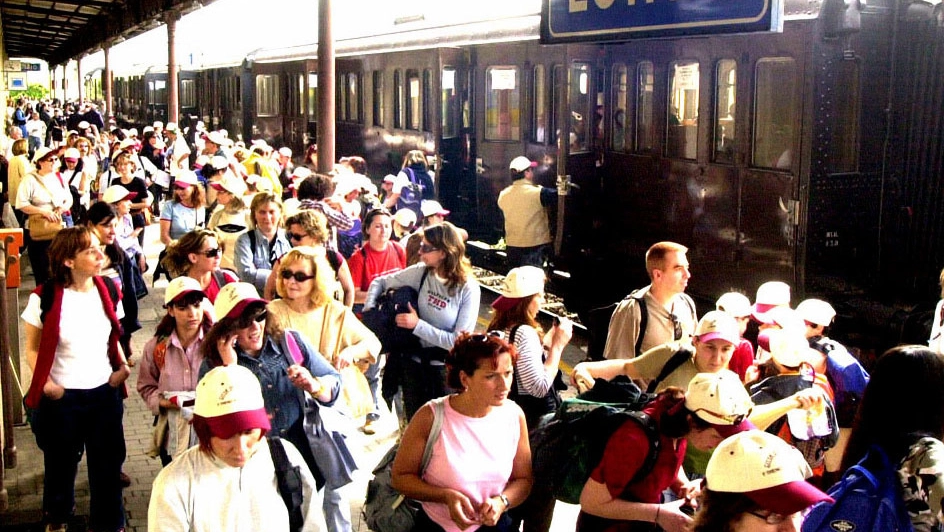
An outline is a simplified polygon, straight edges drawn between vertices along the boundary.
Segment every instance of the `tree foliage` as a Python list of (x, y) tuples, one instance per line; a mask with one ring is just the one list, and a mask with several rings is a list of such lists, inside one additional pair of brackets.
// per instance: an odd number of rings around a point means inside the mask
[(45, 98), (48, 93), (48, 89), (42, 84), (30, 84), (26, 90), (13, 90), (9, 92), (10, 96), (15, 99), (21, 97), (33, 100), (40, 100)]

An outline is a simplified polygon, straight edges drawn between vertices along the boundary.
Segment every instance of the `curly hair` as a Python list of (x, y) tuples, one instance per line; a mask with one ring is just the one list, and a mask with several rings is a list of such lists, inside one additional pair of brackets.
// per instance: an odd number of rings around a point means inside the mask
[(292, 225), (297, 225), (301, 227), (309, 237), (313, 238), (317, 243), (322, 244), (326, 242), (329, 238), (328, 223), (326, 217), (319, 211), (311, 209), (304, 209), (286, 218), (285, 223), (286, 229)]

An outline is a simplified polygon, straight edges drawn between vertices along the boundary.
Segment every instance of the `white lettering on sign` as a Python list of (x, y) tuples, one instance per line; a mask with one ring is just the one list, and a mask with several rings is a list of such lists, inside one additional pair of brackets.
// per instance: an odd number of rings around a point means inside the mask
[(568, 10), (570, 13), (586, 11), (588, 6), (588, 0), (569, 0)]

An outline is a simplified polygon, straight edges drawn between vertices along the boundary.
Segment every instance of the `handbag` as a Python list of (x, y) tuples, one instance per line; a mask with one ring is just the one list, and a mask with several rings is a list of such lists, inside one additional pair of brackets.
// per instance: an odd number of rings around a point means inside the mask
[[(333, 489), (346, 485), (353, 480), (353, 474), (359, 467), (346, 442), (345, 427), (350, 427), (350, 420), (337, 409), (323, 405), (298, 389), (299, 398), (304, 413), (303, 428), (317, 466), (325, 478), (326, 486)], [(283, 352), (290, 364), (299, 364), (304, 361), (294, 335), (286, 330), (283, 339)]]
[[(376, 532), (410, 532), (413, 528), (416, 514), (420, 508), (419, 503), (402, 495), (392, 487), (392, 466), (400, 444), (395, 444), (388, 452), (373, 471), (374, 477), (368, 483), (363, 512), (365, 521), (369, 529)], [(440, 435), (444, 417), (444, 398), (431, 400), (434, 417), (424, 450), (421, 466), (421, 474), (427, 467), (431, 457), (434, 445)]]
[(62, 219), (57, 213), (56, 218), (57, 221), (50, 221), (42, 214), (37, 213), (35, 214), (30, 214), (28, 218), (28, 227), (30, 238), (35, 241), (48, 241), (53, 239), (64, 226)]
[[(365, 362), (368, 367), (371, 362), (372, 357), (340, 369), (342, 399), (348, 413), (354, 418), (362, 417), (373, 411), (374, 405), (372, 393), (364, 372), (360, 367), (360, 362)], [(343, 312), (341, 316), (340, 322), (337, 326), (338, 340), (335, 344), (329, 362), (336, 366), (341, 347), (341, 339), (344, 331), (347, 312)], [(321, 339), (326, 338), (329, 326), (328, 319), (328, 305), (324, 305), (322, 324)]]

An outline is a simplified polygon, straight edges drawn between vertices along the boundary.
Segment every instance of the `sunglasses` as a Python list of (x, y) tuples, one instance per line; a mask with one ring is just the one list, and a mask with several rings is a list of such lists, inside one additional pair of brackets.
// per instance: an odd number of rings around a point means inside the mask
[(421, 242), (418, 250), (420, 254), (430, 253), (438, 250), (439, 249), (425, 242)]
[(197, 253), (209, 258), (214, 258), (220, 255), (220, 249), (218, 248), (212, 248), (205, 251), (199, 252)]
[(268, 312), (264, 307), (254, 314), (244, 314), (240, 316), (236, 323), (238, 328), (243, 329), (248, 328), (253, 323), (263, 323), (267, 318)]
[(300, 241), (308, 235), (304, 234), (297, 234), (289, 232), (286, 235), (289, 240), (296, 241)]
[(789, 517), (780, 514), (771, 512), (766, 514), (756, 511), (749, 511), (745, 513), (747, 513), (762, 520), (767, 524), (775, 525), (782, 524)]
[(678, 317), (673, 313), (669, 313), (669, 318), (673, 324), (673, 332), (674, 340), (680, 340), (683, 336), (683, 332), (682, 325)]
[(301, 283), (313, 279), (316, 275), (308, 275), (300, 271), (295, 271), (295, 272), (285, 269), (280, 272), (280, 277), (284, 280), (294, 279), (296, 282)]
[(717, 418), (722, 419), (728, 422), (732, 425), (736, 425), (740, 424), (750, 415), (750, 411), (746, 414), (740, 414), (734, 415), (717, 413), (703, 408), (700, 408), (693, 411), (693, 413), (704, 412), (708, 414)]

